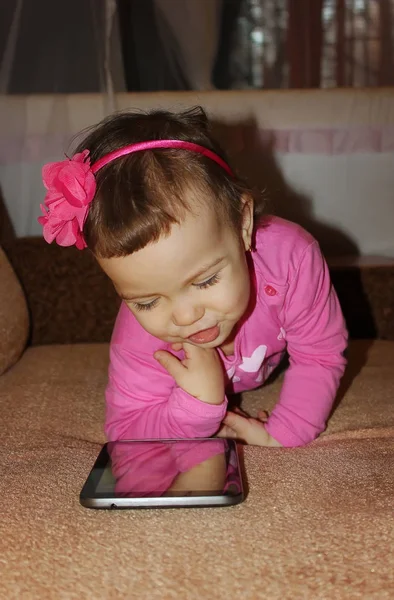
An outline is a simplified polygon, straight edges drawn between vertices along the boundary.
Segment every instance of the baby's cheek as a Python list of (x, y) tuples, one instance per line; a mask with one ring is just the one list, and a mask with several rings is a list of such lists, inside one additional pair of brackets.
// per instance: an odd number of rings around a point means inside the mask
[(240, 287), (230, 284), (226, 286), (223, 286), (216, 298), (217, 307), (222, 313), (230, 315), (237, 314), (246, 310), (247, 304), (248, 304), (249, 294), (248, 286)]
[(241, 317), (244, 313), (248, 307), (249, 299), (250, 295), (249, 286), (245, 286), (245, 287), (238, 290), (234, 297), (234, 310), (239, 312)]

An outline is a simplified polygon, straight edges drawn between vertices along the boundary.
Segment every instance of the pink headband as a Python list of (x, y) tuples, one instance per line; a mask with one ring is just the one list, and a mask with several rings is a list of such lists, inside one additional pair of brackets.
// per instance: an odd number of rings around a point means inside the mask
[(82, 232), (90, 204), (95, 195), (96, 185), (95, 174), (106, 165), (116, 159), (135, 152), (152, 149), (178, 148), (198, 153), (209, 158), (218, 164), (232, 177), (233, 173), (228, 164), (214, 152), (200, 145), (180, 140), (168, 140), (155, 140), (137, 143), (123, 147), (106, 155), (90, 166), (89, 149), (77, 154), (70, 159), (44, 165), (42, 172), (43, 182), (47, 190), (44, 202), (41, 206), (42, 216), (37, 219), (43, 227), (43, 237), (50, 244), (54, 239), (61, 246), (70, 246), (74, 245), (79, 249), (85, 248), (86, 244)]

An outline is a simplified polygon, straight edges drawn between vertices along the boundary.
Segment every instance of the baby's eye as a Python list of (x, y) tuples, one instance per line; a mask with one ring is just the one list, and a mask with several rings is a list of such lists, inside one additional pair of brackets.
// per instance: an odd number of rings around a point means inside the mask
[(140, 303), (133, 303), (134, 308), (138, 311), (145, 311), (150, 310), (154, 308), (158, 302), (158, 299), (156, 299), (146, 304)]
[(216, 274), (214, 275), (208, 279), (198, 284), (194, 284), (195, 286), (196, 287), (200, 289), (204, 289), (214, 285), (217, 283), (218, 283), (219, 279), (220, 279), (219, 274)]

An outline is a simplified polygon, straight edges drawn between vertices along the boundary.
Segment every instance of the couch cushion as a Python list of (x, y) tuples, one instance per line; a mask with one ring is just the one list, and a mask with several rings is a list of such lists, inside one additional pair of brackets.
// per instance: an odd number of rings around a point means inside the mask
[(23, 291), (11, 266), (1, 247), (0, 249), (0, 375), (7, 369), (15, 363), (23, 351), (27, 341), (29, 326), (29, 320), (26, 302)]
[(0, 398), (0, 408), (3, 421), (6, 425), (2, 443), (25, 447), (28, 443), (44, 445), (60, 438), (79, 439), (96, 443), (105, 441), (103, 429), (104, 417), (104, 391), (107, 378), (108, 354), (109, 346), (105, 344), (78, 344), (29, 347), (16, 365), (1, 377)]
[[(392, 408), (394, 389), (394, 342), (357, 342), (350, 346), (350, 366), (342, 386), (342, 399), (323, 437), (308, 447), (294, 450), (245, 447), (243, 460), (249, 492), (245, 503), (232, 508), (165, 511), (92, 511), (79, 506), (78, 494), (104, 439), (102, 427), (104, 412), (103, 392), (107, 377), (108, 345), (30, 347), (19, 362), (0, 378), (0, 407), (4, 431), (0, 456), (2, 511), (0, 528), (2, 575), (0, 583), (3, 598), (67, 598), (87, 597), (99, 599), (135, 598), (146, 599), (179, 598), (196, 599), (221, 597), (291, 599), (391, 598), (394, 587), (394, 530), (392, 523), (394, 508), (394, 416)], [(272, 408), (280, 389), (281, 377), (270, 385), (244, 396), (243, 406), (252, 413), (259, 408)]]

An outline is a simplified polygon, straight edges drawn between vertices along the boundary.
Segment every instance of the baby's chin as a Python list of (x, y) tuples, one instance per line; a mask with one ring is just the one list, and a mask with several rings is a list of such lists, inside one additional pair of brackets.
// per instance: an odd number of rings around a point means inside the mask
[(193, 342), (189, 340), (185, 340), (185, 343), (187, 343), (196, 347), (207, 349), (217, 348), (221, 346), (223, 342), (215, 340), (211, 342), (203, 343), (199, 343)]
[(167, 339), (157, 338), (173, 347), (173, 345), (177, 351), (178, 349), (177, 347), (179, 344), (180, 350), (184, 343), (185, 344), (189, 344), (198, 347), (206, 349), (219, 348), (224, 342), (220, 335), (219, 338), (210, 342), (202, 343), (194, 342), (188, 339), (169, 340)]

